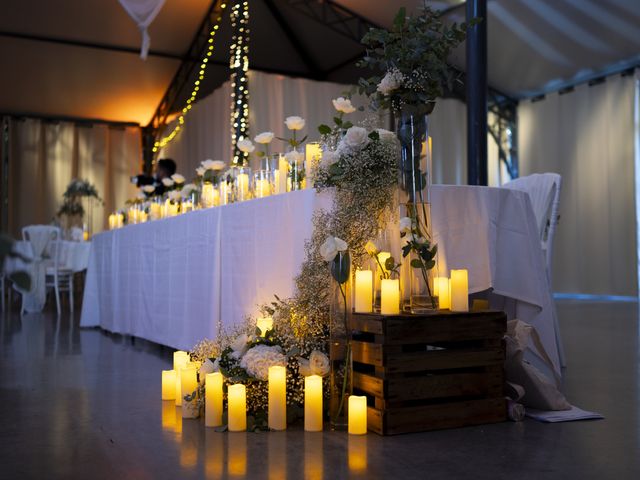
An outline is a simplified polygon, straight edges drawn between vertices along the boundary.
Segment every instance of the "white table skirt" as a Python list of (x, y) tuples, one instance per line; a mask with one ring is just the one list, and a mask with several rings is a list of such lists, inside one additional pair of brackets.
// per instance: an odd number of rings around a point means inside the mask
[[(258, 305), (272, 300), (274, 294), (285, 298), (293, 293), (293, 281), (304, 258), (304, 242), (311, 235), (313, 211), (329, 201), (311, 189), (217, 208), (197, 211), (176, 217), (101, 233), (93, 238), (80, 326), (99, 326), (113, 332), (133, 335), (176, 348), (189, 349), (202, 338), (215, 338), (221, 326), (232, 326), (257, 311)], [(470, 292), (493, 289), (494, 293), (512, 302), (513, 314), (536, 327), (549, 354), (557, 366), (558, 359), (554, 330), (555, 312), (530, 200), (525, 193), (512, 190), (480, 187), (434, 186), (432, 190), (432, 218), (435, 238), (439, 245), (439, 273), (444, 276), (450, 268), (468, 268)]]
[(196, 211), (179, 216), (105, 232), (94, 236), (85, 288), (81, 326), (99, 326), (113, 332), (133, 335), (176, 348), (189, 349), (203, 338), (215, 339), (220, 328), (240, 323), (246, 316), (257, 313), (258, 305), (272, 301), (276, 295), (286, 298), (293, 294), (293, 281), (304, 258), (304, 243), (311, 233), (311, 220), (314, 210), (323, 203), (323, 196), (316, 196), (313, 191), (301, 191), (215, 208)]

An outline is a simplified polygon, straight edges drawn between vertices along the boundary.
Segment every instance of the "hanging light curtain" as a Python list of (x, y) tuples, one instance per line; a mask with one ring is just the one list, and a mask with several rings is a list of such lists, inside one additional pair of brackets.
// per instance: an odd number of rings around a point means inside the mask
[(129, 15), (136, 23), (142, 35), (142, 43), (140, 56), (145, 61), (148, 54), (150, 43), (150, 38), (147, 31), (148, 28), (162, 8), (165, 0), (118, 0)]

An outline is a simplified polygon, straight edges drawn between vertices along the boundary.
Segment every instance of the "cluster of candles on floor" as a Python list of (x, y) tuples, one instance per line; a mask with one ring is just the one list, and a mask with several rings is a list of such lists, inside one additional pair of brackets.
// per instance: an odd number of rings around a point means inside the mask
[[(469, 311), (468, 298), (468, 272), (465, 268), (457, 270), (451, 270), (451, 277), (435, 277), (434, 282), (433, 295), (439, 298), (439, 309), (448, 309), (452, 311), (464, 312)], [(373, 298), (374, 272), (370, 270), (356, 270), (355, 275), (355, 287), (354, 310), (358, 313), (373, 313)], [(380, 314), (385, 315), (398, 315), (400, 311), (400, 285), (398, 279), (382, 279), (380, 287)], [(382, 265), (391, 254), (380, 252), (379, 258)]]
[[(176, 406), (182, 406), (182, 418), (195, 418), (199, 415), (194, 405), (196, 401), (186, 402), (183, 396), (196, 391), (198, 384), (198, 365), (190, 361), (188, 352), (176, 351), (174, 355), (174, 369), (162, 371), (162, 400), (175, 400)], [(286, 412), (286, 366), (270, 366), (268, 373), (268, 425), (271, 430), (285, 430), (287, 417)], [(323, 430), (323, 379), (317, 375), (305, 376), (304, 429), (309, 432), (319, 432)], [(223, 375), (219, 372), (206, 374), (205, 383), (205, 427), (218, 427), (223, 425)], [(234, 432), (247, 431), (246, 385), (240, 384), (228, 385), (227, 398), (227, 418), (229, 431)], [(367, 410), (366, 397), (351, 395), (348, 401), (348, 433), (356, 435), (367, 434)]]

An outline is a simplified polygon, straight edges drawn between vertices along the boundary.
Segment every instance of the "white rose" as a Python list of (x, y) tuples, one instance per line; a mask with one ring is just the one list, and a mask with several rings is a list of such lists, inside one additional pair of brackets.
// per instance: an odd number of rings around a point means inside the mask
[(304, 159), (304, 154), (295, 150), (286, 153), (285, 156), (286, 161), (291, 164), (297, 163), (301, 163)]
[(339, 159), (339, 155), (336, 151), (328, 150), (323, 152), (321, 160), (321, 165), (323, 168), (327, 168), (336, 163)]
[(246, 139), (242, 139), (237, 142), (237, 145), (238, 149), (244, 153), (252, 153), (255, 149), (255, 147), (251, 141), (252, 140)]
[(197, 190), (196, 184), (190, 183), (183, 186), (182, 191), (183, 196), (189, 196), (193, 191)]
[(408, 217), (403, 217), (402, 219), (401, 217), (399, 224), (400, 232), (403, 233), (410, 233), (412, 230), (412, 220)]
[(350, 99), (342, 97), (332, 100), (334, 108), (338, 111), (347, 114), (354, 112), (356, 110), (351, 103)]
[(288, 129), (291, 130), (301, 130), (304, 128), (305, 124), (305, 120), (302, 118), (298, 116), (291, 116), (286, 118), (285, 123)]
[(198, 177), (203, 177), (206, 170), (205, 168), (201, 166), (196, 168), (196, 173)]
[(152, 193), (155, 191), (156, 187), (152, 185), (144, 185), (142, 188), (143, 192), (148, 193)]
[(136, 198), (140, 200), (144, 200), (146, 199), (146, 195), (142, 192), (138, 192), (136, 196)]
[(205, 171), (208, 170), (214, 170), (216, 171), (224, 169), (226, 163), (220, 160), (214, 160), (208, 159), (202, 162), (201, 161), (201, 165)]
[(254, 138), (254, 142), (261, 144), (268, 144), (272, 141), (274, 137), (274, 133), (272, 132), (262, 132)]
[(166, 178), (162, 179), (162, 182), (165, 187), (171, 187), (174, 185), (174, 181), (170, 178)]
[(362, 148), (368, 144), (370, 139), (369, 138), (366, 129), (361, 127), (354, 126), (349, 128), (341, 141), (344, 145), (351, 149), (358, 149)]
[(206, 376), (207, 374), (212, 373), (216, 371), (214, 365), (214, 363), (209, 359), (207, 359), (202, 365), (199, 370), (198, 372), (199, 376), (199, 380), (201, 384), (205, 382)]
[(333, 261), (338, 253), (341, 252), (346, 251), (348, 247), (346, 243), (341, 238), (329, 236), (325, 241), (320, 247), (320, 254), (323, 259), (328, 262)]
[(252, 348), (245, 353), (239, 365), (246, 370), (248, 374), (260, 380), (264, 381), (268, 380), (268, 371), (270, 366), (286, 366), (287, 362), (286, 356), (282, 354), (281, 346), (275, 346), (259, 345)]
[(247, 347), (248, 337), (246, 334), (242, 334), (235, 339), (230, 345), (233, 351), (232, 356), (235, 358), (239, 358), (247, 351), (248, 345)]
[(177, 173), (173, 175), (172, 174), (171, 179), (177, 184), (181, 184), (185, 182), (185, 177), (180, 174)]
[(311, 354), (309, 360), (309, 364), (313, 374), (317, 375), (324, 376), (328, 374), (330, 369), (330, 365), (328, 357), (322, 352), (317, 350), (313, 350)]
[(313, 375), (313, 372), (310, 366), (310, 361), (307, 359), (301, 358), (296, 359), (298, 360), (299, 368), (298, 370), (300, 374), (301, 375), (306, 377), (307, 376)]
[(168, 192), (168, 198), (173, 201), (175, 202), (179, 201), (182, 197), (182, 195), (181, 191), (175, 190)]
[(396, 137), (395, 133), (388, 130), (380, 128), (376, 130), (379, 135), (381, 141), (388, 142), (395, 141)]
[(387, 95), (393, 91), (399, 88), (403, 84), (404, 78), (403, 74), (397, 70), (392, 70), (387, 72), (380, 82), (377, 87), (377, 91), (383, 94), (383, 95)]

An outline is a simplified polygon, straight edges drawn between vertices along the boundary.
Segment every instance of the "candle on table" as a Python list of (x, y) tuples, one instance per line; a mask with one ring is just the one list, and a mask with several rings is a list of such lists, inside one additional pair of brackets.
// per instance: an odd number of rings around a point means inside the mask
[(249, 187), (249, 178), (248, 174), (244, 173), (239, 173), (236, 178), (237, 184), (237, 194), (238, 196), (237, 201), (243, 201), (248, 199)]
[(367, 405), (365, 396), (358, 396), (352, 395), (349, 396), (348, 417), (348, 433), (354, 435), (362, 435), (367, 433)]
[(188, 212), (193, 211), (193, 202), (189, 200), (190, 201), (183, 201), (181, 205), (181, 213), (185, 213)]
[[(198, 385), (197, 376), (197, 370), (196, 366), (189, 364), (180, 371), (181, 391), (183, 396), (187, 395), (191, 395), (195, 393)], [(183, 399), (182, 404), (182, 418), (197, 418), (198, 414), (197, 400), (194, 398), (189, 402)]]
[(276, 177), (277, 179), (276, 185), (278, 186), (278, 193), (283, 193), (287, 192), (287, 183), (288, 177), (289, 165), (284, 156), (281, 155), (279, 161), (278, 166), (278, 170), (273, 173), (277, 173)]
[(228, 387), (228, 427), (230, 432), (237, 432), (246, 431), (246, 387), (242, 384), (235, 384)]
[(216, 427), (222, 425), (223, 401), (223, 375), (219, 372), (206, 374), (205, 381), (205, 426)]
[(286, 368), (282, 366), (270, 366), (268, 373), (268, 425), (271, 430), (286, 430)]
[(173, 355), (174, 369), (176, 373), (176, 383), (175, 402), (176, 406), (181, 406), (182, 404), (181, 384), (180, 379), (180, 372), (182, 368), (184, 368), (189, 361), (189, 354), (184, 351), (176, 351)]
[(117, 214), (116, 222), (117, 226), (117, 228), (119, 228), (123, 227), (124, 220), (124, 216), (121, 214)]
[(451, 310), (454, 311), (466, 312), (469, 310), (468, 305), (468, 271), (465, 269), (460, 269), (456, 270), (451, 270), (451, 278), (450, 282), (451, 296)]
[(229, 202), (230, 185), (226, 181), (222, 181), (220, 184), (218, 194), (214, 202), (216, 206), (221, 205), (227, 205)]
[(152, 220), (156, 220), (162, 218), (161, 211), (161, 206), (160, 204), (156, 202), (152, 202), (149, 206), (149, 215), (151, 219)]
[[(322, 157), (322, 148), (318, 142), (311, 142), (306, 144), (305, 151), (305, 161), (308, 166), (308, 171), (314, 172), (316, 167), (319, 163)], [(306, 186), (310, 188), (314, 188), (314, 180), (312, 179)]]
[(262, 338), (263, 337), (265, 337), (268, 330), (271, 330), (273, 327), (273, 318), (271, 317), (262, 317), (256, 320), (256, 326), (260, 329)]
[(176, 385), (175, 387), (176, 379), (176, 370), (162, 370), (162, 400), (175, 400), (176, 390)]
[(215, 206), (215, 201), (216, 195), (219, 200), (219, 193), (214, 188), (213, 183), (204, 183), (202, 187), (202, 204), (205, 208), (209, 208)]
[(383, 279), (381, 282), (381, 314), (386, 315), (395, 315), (399, 314), (400, 294), (399, 283), (399, 279)]
[(368, 313), (372, 312), (373, 296), (373, 272), (370, 270), (357, 270), (355, 273), (355, 311), (359, 313)]
[(116, 228), (116, 219), (114, 214), (110, 214), (108, 218), (109, 229), (112, 230)]
[(257, 198), (263, 198), (271, 195), (271, 185), (268, 178), (261, 178), (256, 180), (255, 190)]
[(322, 378), (318, 375), (305, 376), (304, 421), (304, 430), (310, 432), (318, 432), (323, 430), (323, 391)]
[(439, 309), (451, 309), (450, 290), (450, 283), (449, 278), (445, 277), (435, 277), (434, 282), (434, 295), (438, 296), (439, 302)]
[(167, 199), (165, 203), (165, 217), (169, 217), (176, 216), (178, 213), (178, 204), (171, 203), (171, 199)]

